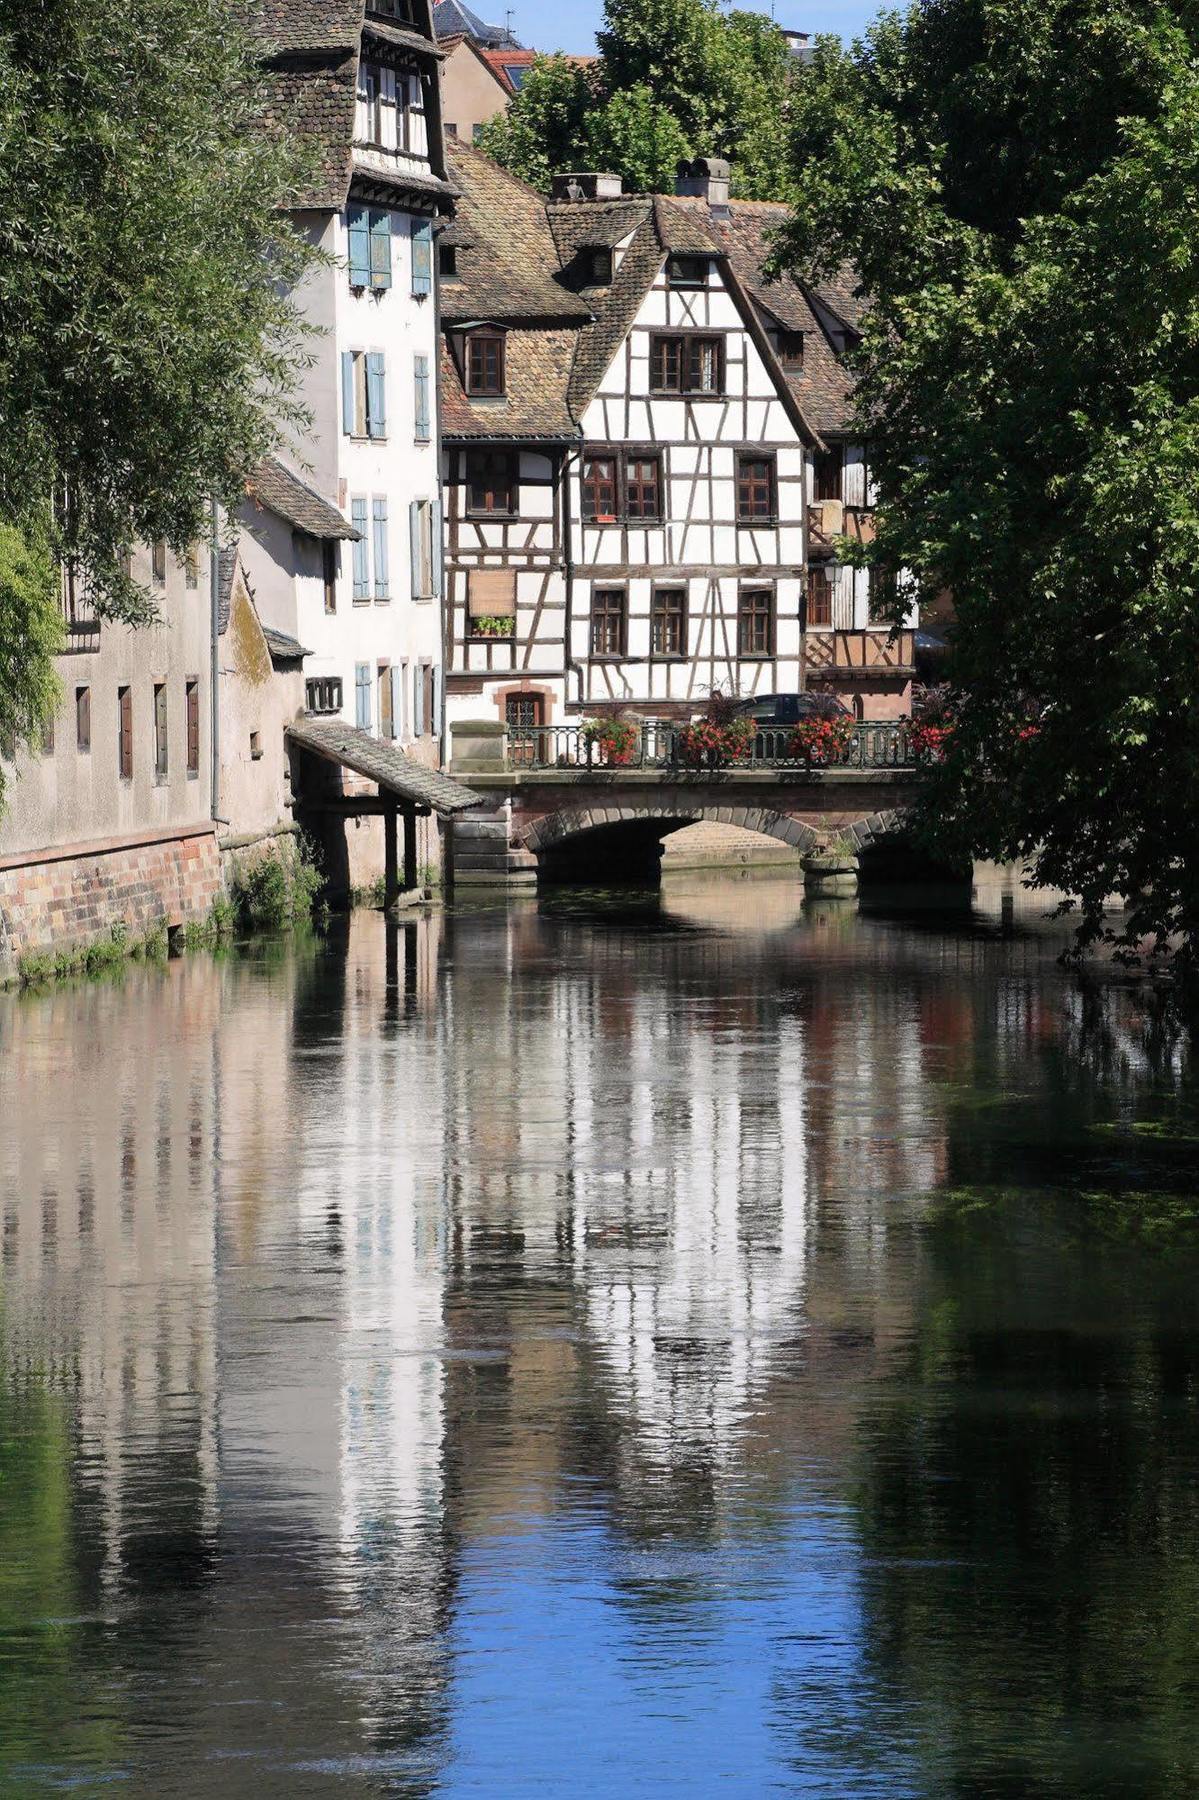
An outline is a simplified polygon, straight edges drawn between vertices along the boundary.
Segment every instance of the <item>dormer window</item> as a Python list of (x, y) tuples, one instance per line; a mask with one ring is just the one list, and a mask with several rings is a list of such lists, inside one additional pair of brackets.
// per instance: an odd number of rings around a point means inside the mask
[(703, 288), (708, 286), (709, 258), (693, 255), (670, 255), (667, 260), (666, 269), (668, 286), (674, 289), (690, 289)]
[(789, 371), (801, 371), (804, 366), (804, 334), (800, 331), (779, 330), (774, 336), (779, 359), (783, 368)]
[(439, 273), (442, 278), (453, 280), (458, 278), (458, 272), (456, 254), (456, 246), (442, 242), (438, 247), (438, 259)]
[(415, 14), (412, 0), (367, 0), (367, 10), (379, 16), (391, 19), (403, 25), (411, 26), (415, 24)]
[(505, 338), (503, 332), (492, 330), (476, 330), (466, 338), (464, 366), (466, 392), (473, 397), (502, 397), (505, 392)]
[(584, 275), (584, 285), (595, 286), (610, 286), (613, 276), (613, 252), (609, 246), (586, 246), (582, 252)]
[(427, 153), (424, 129), (424, 95), (421, 77), (417, 74), (363, 58), (358, 73), (355, 139), (358, 143), (392, 152), (400, 151), (425, 157)]

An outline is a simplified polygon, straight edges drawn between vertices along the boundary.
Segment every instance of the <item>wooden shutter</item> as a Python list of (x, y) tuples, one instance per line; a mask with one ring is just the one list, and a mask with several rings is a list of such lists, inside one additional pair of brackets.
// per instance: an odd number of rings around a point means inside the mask
[(380, 730), (382, 735), (389, 738), (395, 738), (394, 704), (391, 667), (386, 664), (381, 664), (378, 673), (379, 710)]
[(468, 611), (470, 618), (489, 617), (515, 617), (516, 569), (475, 569), (468, 570)]
[(429, 360), (427, 355), (419, 354), (414, 357), (414, 387), (415, 399), (414, 410), (415, 420), (414, 435), (417, 442), (427, 442), (430, 437), (430, 407)]
[(372, 501), (372, 529), (374, 564), (374, 594), (376, 601), (389, 598), (389, 581), (387, 527), (387, 502), (385, 497), (375, 497)]
[(410, 526), (411, 591), (413, 599), (425, 598), (422, 577), (420, 500), (413, 500), (409, 506)]
[(132, 702), (130, 687), (126, 686), (118, 689), (118, 736), (119, 772), (122, 779), (131, 779), (133, 771)]
[(373, 351), (366, 355), (368, 432), (371, 439), (383, 439), (386, 435), (385, 388), (385, 361), (383, 352)]
[(434, 736), (440, 736), (442, 725), (444, 682), (444, 673), (439, 664), (433, 669), (432, 688), (432, 710), (431, 731)]
[(442, 503), (440, 497), (435, 497), (431, 504), (430, 511), (430, 558), (432, 595), (436, 598), (442, 598), (444, 587), (443, 540), (443, 522)]
[(354, 353), (350, 351), (343, 351), (341, 356), (343, 435), (353, 435), (355, 426), (355, 386)]
[(356, 703), (355, 722), (360, 729), (369, 730), (371, 722), (371, 673), (369, 664), (357, 663), (355, 667), (356, 689)]
[(390, 289), (392, 279), (391, 270), (392, 261), (391, 242), (391, 213), (384, 210), (371, 213), (369, 228), (369, 283), (374, 290)]
[(402, 737), (403, 725), (404, 685), (403, 679), (406, 666), (392, 665), (389, 672), (391, 691), (390, 703), (393, 735)]
[(353, 497), (351, 501), (351, 518), (353, 526), (359, 535), (353, 546), (353, 581), (352, 596), (354, 601), (370, 600), (370, 577), (367, 512), (367, 502), (365, 497)]
[(432, 226), (428, 221), (420, 223), (414, 230), (412, 237), (412, 263), (411, 290), (414, 296), (428, 295), (432, 288)]
[(199, 738), (199, 694), (198, 681), (189, 681), (186, 685), (186, 726), (187, 748), (187, 772), (193, 775), (198, 773), (200, 753)]
[(367, 209), (361, 206), (350, 206), (347, 210), (349, 282), (352, 287), (365, 288), (371, 281), (373, 257), (372, 224)]

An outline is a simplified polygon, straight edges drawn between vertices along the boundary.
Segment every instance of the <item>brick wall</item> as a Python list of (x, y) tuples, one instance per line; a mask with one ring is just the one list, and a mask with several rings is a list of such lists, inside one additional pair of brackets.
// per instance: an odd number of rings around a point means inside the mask
[(75, 854), (0, 866), (0, 975), (11, 972), (20, 957), (29, 952), (83, 945), (107, 936), (115, 923), (124, 923), (132, 935), (143, 934), (160, 922), (174, 925), (204, 918), (221, 887), (221, 863), (214, 832), (208, 831), (147, 842), (84, 846)]

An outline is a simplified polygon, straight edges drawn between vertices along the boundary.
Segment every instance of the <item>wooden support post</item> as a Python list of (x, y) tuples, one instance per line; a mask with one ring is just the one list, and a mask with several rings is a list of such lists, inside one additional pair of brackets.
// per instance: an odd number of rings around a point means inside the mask
[[(384, 911), (394, 910), (399, 897), (397, 826), (397, 806), (391, 805), (386, 810), (383, 817), (385, 846)], [(405, 817), (405, 862), (407, 859), (407, 841), (408, 825)]]
[(408, 804), (403, 807), (404, 829), (404, 886), (407, 891), (412, 892), (417, 886), (417, 843), (415, 806)]

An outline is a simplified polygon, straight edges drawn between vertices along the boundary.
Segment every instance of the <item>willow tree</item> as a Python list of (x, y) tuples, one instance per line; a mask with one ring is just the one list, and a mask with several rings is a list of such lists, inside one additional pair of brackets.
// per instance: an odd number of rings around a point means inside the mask
[(280, 210), (295, 174), (294, 151), (262, 129), (257, 51), (238, 0), (0, 0), (0, 497), (0, 736), (29, 736), (52, 698), (58, 558), (78, 556), (101, 614), (136, 622), (151, 606), (123, 572), (131, 543), (164, 537), (179, 553), (199, 535), (212, 495), (235, 507), (248, 469), (271, 447), (285, 418), (298, 418), (294, 372), (304, 333), (290, 294), (310, 255)]
[[(1174, 939), (1192, 961), (1199, 950), (1199, 314), (1199, 9), (1140, 0), (928, 0), (902, 17), (890, 15), (848, 52), (824, 40), (793, 96), (794, 217), (777, 254), (818, 274), (853, 263), (868, 307), (857, 372), (880, 496), (875, 561), (903, 574), (896, 607), (949, 589), (956, 609), (951, 668), (959, 709), (944, 761), (930, 770), (924, 825), (943, 851), (1023, 860), (1033, 881), (1078, 896), (1080, 946), (1106, 935), (1122, 949)], [(1103, 924), (1103, 900), (1117, 892), (1131, 901), (1123, 922)]]

